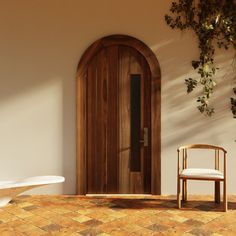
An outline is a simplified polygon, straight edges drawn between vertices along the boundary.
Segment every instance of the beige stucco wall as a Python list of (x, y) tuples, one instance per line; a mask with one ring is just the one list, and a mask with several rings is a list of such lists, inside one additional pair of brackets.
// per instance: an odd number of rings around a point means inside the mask
[[(186, 96), (186, 90), (184, 86), (184, 79), (190, 76), (192, 72), (190, 61), (198, 56), (197, 44), (193, 34), (189, 32), (185, 34), (172, 30), (166, 26), (163, 17), (167, 11), (171, 0), (147, 0), (143, 1), (131, 0), (102, 0), (98, 1), (92, 0), (0, 0), (0, 161), (0, 180), (19, 178), (36, 175), (44, 175), (49, 174), (62, 175), (66, 176), (66, 184), (44, 187), (38, 190), (34, 190), (33, 193), (75, 193), (75, 183), (76, 177), (75, 160), (75, 77), (77, 64), (84, 50), (95, 40), (106, 35), (115, 34), (126, 34), (139, 38), (153, 49), (159, 61), (162, 72), (162, 128), (161, 132), (162, 142), (162, 194), (171, 194), (176, 192), (176, 147), (186, 143), (210, 143), (223, 146), (228, 150), (229, 156), (228, 165), (229, 193), (236, 193), (236, 154), (235, 131), (236, 125), (229, 110), (229, 99), (231, 92), (232, 75), (231, 62), (232, 52), (217, 54), (217, 61), (223, 70), (219, 76), (225, 81), (224, 86), (221, 82), (216, 90), (221, 90), (220, 94), (216, 93), (213, 99), (217, 113), (211, 119), (203, 117), (195, 108), (196, 104), (194, 100), (194, 94)], [(200, 185), (196, 183), (190, 186), (191, 192), (211, 193), (213, 184)], [(195, 158), (195, 163), (199, 164), (203, 161)]]

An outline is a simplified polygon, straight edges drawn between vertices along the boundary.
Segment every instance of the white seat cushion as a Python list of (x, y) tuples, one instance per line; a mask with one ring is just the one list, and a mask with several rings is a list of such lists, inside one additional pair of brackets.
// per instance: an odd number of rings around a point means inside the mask
[(185, 169), (181, 172), (180, 177), (194, 178), (199, 179), (203, 179), (207, 178), (212, 179), (224, 179), (224, 176), (222, 172), (214, 169), (210, 169), (196, 168), (188, 168), (186, 169)]

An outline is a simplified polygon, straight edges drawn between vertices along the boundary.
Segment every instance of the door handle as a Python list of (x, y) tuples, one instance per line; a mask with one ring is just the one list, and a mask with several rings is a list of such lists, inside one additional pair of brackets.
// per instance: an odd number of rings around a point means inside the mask
[(148, 147), (148, 127), (144, 127), (143, 132), (143, 139), (139, 140), (141, 141), (139, 142), (144, 144), (144, 147)]

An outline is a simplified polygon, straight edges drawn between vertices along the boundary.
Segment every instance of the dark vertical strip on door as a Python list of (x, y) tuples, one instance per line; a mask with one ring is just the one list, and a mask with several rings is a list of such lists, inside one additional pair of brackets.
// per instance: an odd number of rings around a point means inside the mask
[(141, 165), (140, 144), (140, 139), (141, 119), (141, 75), (139, 74), (132, 74), (130, 77), (131, 81), (130, 82), (130, 100), (131, 118), (130, 122), (131, 130), (131, 143), (130, 164), (130, 170), (136, 172), (140, 172), (141, 170)]

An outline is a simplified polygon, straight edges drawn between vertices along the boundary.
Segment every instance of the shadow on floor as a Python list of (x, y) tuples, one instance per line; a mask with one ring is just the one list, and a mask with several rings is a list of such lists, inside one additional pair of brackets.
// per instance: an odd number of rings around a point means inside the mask
[[(177, 208), (177, 204), (175, 199), (139, 199), (111, 198), (95, 198), (93, 197), (89, 202), (93, 203), (95, 208), (97, 207), (101, 207), (113, 209), (113, 210), (132, 209), (140, 210), (144, 209), (167, 210), (178, 210)], [(222, 201), (221, 204), (217, 204), (212, 200), (190, 200), (182, 203), (182, 207), (181, 210), (190, 211), (213, 211), (217, 212), (223, 210), (223, 205)], [(236, 202), (232, 201), (229, 201), (231, 202), (228, 202), (228, 209), (231, 210), (236, 210)]]

